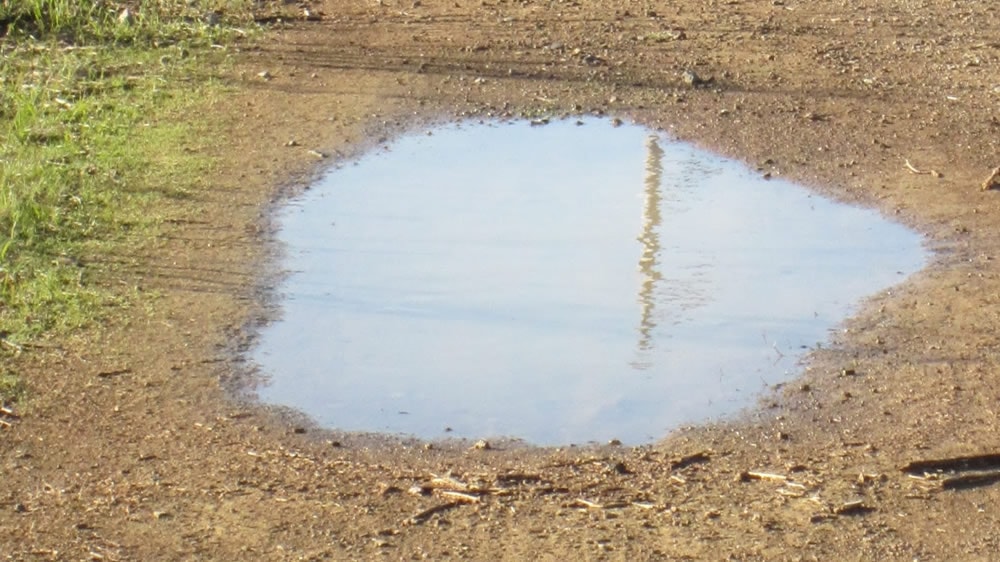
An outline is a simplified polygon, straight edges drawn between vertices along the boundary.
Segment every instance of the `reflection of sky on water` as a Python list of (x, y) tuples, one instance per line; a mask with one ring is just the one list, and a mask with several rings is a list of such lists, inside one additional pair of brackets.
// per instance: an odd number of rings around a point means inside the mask
[(923, 264), (918, 236), (867, 211), (829, 203), (785, 182), (761, 180), (737, 165), (637, 128), (590, 121), (582, 127), (566, 121), (533, 129), (524, 124), (445, 128), (399, 140), (388, 153), (374, 154), (331, 174), (282, 213), (280, 237), (290, 248), (284, 266), (294, 272), (282, 288), (284, 319), (264, 330), (255, 358), (273, 379), (260, 393), (263, 400), (299, 407), (322, 423), (347, 430), (376, 430), (439, 437), (447, 426), (464, 438), (512, 435), (547, 444), (618, 438), (633, 444), (662, 436), (670, 427), (732, 412), (752, 403), (755, 393), (795, 372), (802, 348), (820, 342), (858, 299), (897, 282)]

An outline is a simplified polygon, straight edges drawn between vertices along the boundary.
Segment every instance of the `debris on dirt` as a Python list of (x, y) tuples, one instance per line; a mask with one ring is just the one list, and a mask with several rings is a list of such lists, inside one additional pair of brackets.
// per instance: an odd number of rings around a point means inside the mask
[(994, 189), (1000, 187), (1000, 165), (999, 167), (994, 168), (991, 173), (982, 184), (982, 190), (985, 191)]
[(930, 175), (937, 178), (942, 178), (943, 174), (933, 169), (925, 170), (921, 170), (912, 165), (908, 159), (904, 159), (904, 164), (907, 170), (914, 174), (921, 175)]
[(103, 371), (99, 372), (95, 375), (97, 378), (101, 378), (106, 379), (128, 374), (132, 374), (133, 370), (127, 367), (123, 368)]
[(573, 507), (591, 509), (602, 509), (605, 507), (598, 503), (594, 502), (581, 498), (577, 498), (570, 503), (569, 506)]
[(24, 350), (23, 346), (13, 341), (8, 338), (9, 333), (4, 331), (0, 331), (0, 344), (9, 348), (15, 352), (15, 354), (20, 354)]
[(864, 500), (858, 499), (856, 500), (848, 501), (839, 506), (834, 509), (834, 513), (838, 515), (862, 515), (874, 511), (874, 508), (866, 505)]
[(425, 522), (435, 515), (455, 508), (465, 504), (467, 502), (455, 500), (444, 504), (436, 505), (421, 511), (411, 516), (402, 522), (405, 525), (418, 525)]
[(937, 471), (963, 471), (993, 469), (1000, 469), (1000, 453), (990, 453), (978, 455), (963, 456), (940, 459), (914, 461), (900, 467), (900, 471), (912, 474), (920, 474)]
[[(984, 454), (982, 455), (964, 456), (934, 460), (914, 461), (900, 468), (904, 472), (923, 483), (939, 486), (943, 489), (963, 489), (987, 486), (1000, 482), (1000, 454)], [(945, 472), (953, 474), (945, 477)]]
[(679, 470), (694, 464), (698, 464), (707, 462), (711, 460), (711, 458), (707, 452), (699, 452), (683, 456), (671, 462), (669, 467), (673, 470)]
[(981, 487), (995, 484), (1000, 482), (1000, 470), (992, 470), (988, 471), (979, 471), (942, 479), (941, 484), (942, 489), (965, 489)]
[(772, 473), (749, 471), (743, 471), (738, 476), (739, 481), (746, 482), (752, 480), (764, 480), (782, 482), (788, 482), (788, 477), (783, 475)]
[(479, 496), (467, 493), (449, 490), (436, 490), (437, 494), (446, 498), (450, 498), (460, 502), (473, 503), (478, 503), (482, 500)]
[(488, 441), (484, 440), (480, 440), (473, 443), (472, 449), (477, 450), (489, 450), (493, 449), (492, 445)]
[(688, 69), (682, 72), (681, 77), (684, 84), (691, 87), (699, 87), (713, 82), (714, 78), (710, 77), (705, 79), (692, 70)]

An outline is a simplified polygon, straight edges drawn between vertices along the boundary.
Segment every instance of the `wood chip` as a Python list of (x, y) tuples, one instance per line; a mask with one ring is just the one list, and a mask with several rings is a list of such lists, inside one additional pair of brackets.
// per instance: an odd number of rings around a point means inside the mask
[(746, 471), (739, 474), (739, 481), (764, 480), (780, 482), (787, 482), (788, 478), (783, 475), (771, 473), (752, 471)]

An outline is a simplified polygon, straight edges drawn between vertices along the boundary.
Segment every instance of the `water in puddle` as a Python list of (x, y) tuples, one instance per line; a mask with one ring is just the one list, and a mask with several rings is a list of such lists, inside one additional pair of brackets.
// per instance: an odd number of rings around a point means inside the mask
[(925, 260), (918, 235), (870, 211), (832, 203), (784, 181), (765, 181), (742, 166), (638, 127), (565, 121), (538, 128), (519, 123), (448, 127), (409, 137), (332, 173), (281, 212), (279, 238), (289, 249), (283, 265), (292, 272), (281, 288), (283, 317), (264, 330), (254, 358), (271, 380), (258, 391), (264, 401), (297, 407), (328, 427), (410, 434), (426, 438), (514, 436), (540, 445), (620, 439), (635, 444), (658, 438), (679, 425), (728, 414), (752, 404), (761, 390), (794, 374), (803, 351), (820, 343), (862, 297), (899, 282)]

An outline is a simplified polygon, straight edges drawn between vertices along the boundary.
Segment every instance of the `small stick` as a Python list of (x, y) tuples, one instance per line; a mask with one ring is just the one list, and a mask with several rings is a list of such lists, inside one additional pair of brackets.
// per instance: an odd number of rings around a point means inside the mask
[(404, 522), (404, 524), (420, 524), (426, 521), (434, 515), (454, 508), (463, 505), (464, 502), (458, 501), (453, 501), (447, 503), (434, 506), (417, 513), (408, 518)]
[(117, 376), (128, 374), (130, 374), (134, 371), (130, 368), (123, 368), (106, 371), (99, 372), (95, 375), (99, 378), (111, 378)]
[(942, 177), (942, 174), (932, 169), (923, 171), (918, 169), (912, 165), (908, 159), (905, 159), (904, 162), (906, 168), (911, 172), (915, 174), (922, 175), (931, 175), (938, 178)]
[(455, 500), (468, 503), (480, 503), (480, 497), (470, 494), (449, 490), (438, 489), (437, 493), (442, 496), (455, 499)]
[(711, 460), (710, 456), (705, 452), (698, 452), (693, 454), (687, 455), (670, 462), (670, 468), (673, 470), (677, 470), (685, 468), (691, 465), (707, 462)]
[(21, 417), (14, 412), (14, 411), (5, 407), (0, 407), (0, 414), (11, 418), (18, 419)]
[(12, 424), (8, 422), (1, 419), (0, 420), (0, 428), (7, 428), (12, 427)]
[(1000, 469), (1000, 453), (990, 453), (981, 455), (961, 456), (949, 458), (915, 461), (900, 467), (900, 471), (914, 474), (918, 474), (930, 471), (951, 470), (960, 471), (992, 469)]
[(990, 471), (971, 473), (943, 479), (941, 485), (943, 489), (963, 489), (979, 487), (991, 485), (1000, 482), (1000, 471), (994, 470)]
[(431, 474), (432, 478), (430, 482), (430, 487), (437, 489), (458, 490), (468, 490), (470, 486), (452, 477), (447, 476), (443, 477)]
[(603, 505), (596, 503), (581, 498), (577, 498), (570, 506), (577, 507), (584, 507), (592, 509), (603, 509)]
[(773, 481), (786, 482), (789, 480), (786, 476), (778, 474), (752, 471), (747, 471), (740, 473), (740, 480), (744, 481), (753, 480), (766, 480)]

